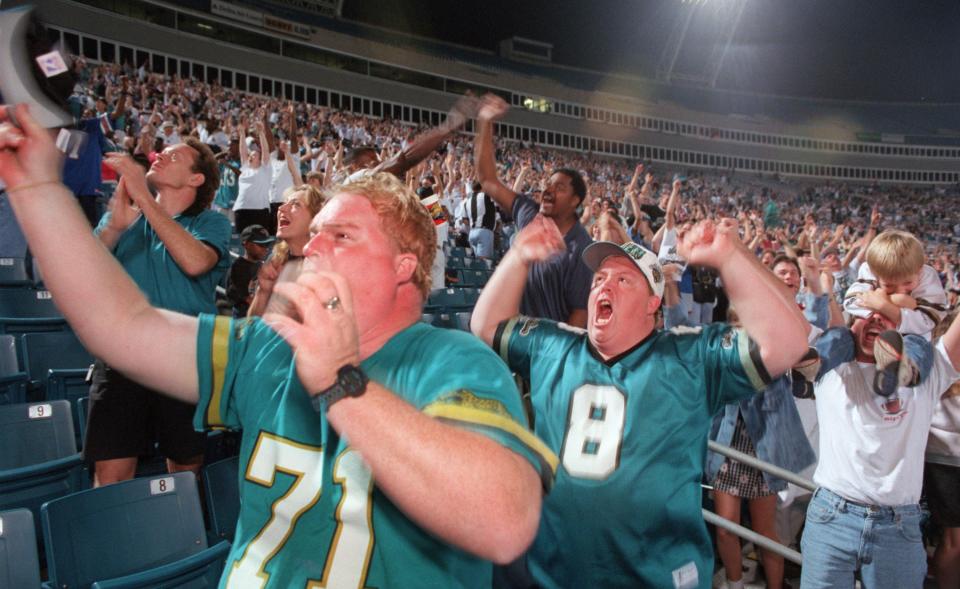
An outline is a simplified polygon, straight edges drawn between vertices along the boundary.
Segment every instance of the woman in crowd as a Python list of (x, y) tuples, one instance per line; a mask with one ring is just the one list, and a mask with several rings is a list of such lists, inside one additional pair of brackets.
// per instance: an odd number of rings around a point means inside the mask
[(303, 261), (303, 251), (310, 238), (310, 223), (326, 202), (320, 190), (309, 184), (304, 184), (297, 187), (288, 188), (285, 194), (285, 201), (277, 211), (277, 240), (270, 258), (262, 265), (257, 278), (257, 287), (247, 316), (259, 316), (268, 311), (282, 312), (287, 304), (278, 296), (273, 296), (274, 286), (279, 282), (294, 281), (299, 276)]

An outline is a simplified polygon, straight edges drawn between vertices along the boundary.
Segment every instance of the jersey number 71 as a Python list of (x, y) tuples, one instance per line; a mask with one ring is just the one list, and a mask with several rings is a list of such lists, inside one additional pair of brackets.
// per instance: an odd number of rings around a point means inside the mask
[[(266, 585), (270, 577), (265, 571), (266, 565), (281, 549), (293, 531), (299, 517), (319, 500), (322, 492), (323, 468), (323, 448), (299, 443), (261, 431), (247, 470), (246, 479), (271, 488), (277, 471), (297, 477), (289, 490), (272, 504), (271, 518), (249, 543), (240, 559), (234, 563), (226, 585), (228, 589), (260, 589)], [(333, 471), (334, 481), (342, 487), (342, 495), (336, 511), (337, 527), (327, 555), (322, 579), (306, 581), (306, 589), (361, 587), (365, 581), (373, 544), (371, 493), (373, 486), (371, 474), (356, 451), (349, 448), (337, 457)]]

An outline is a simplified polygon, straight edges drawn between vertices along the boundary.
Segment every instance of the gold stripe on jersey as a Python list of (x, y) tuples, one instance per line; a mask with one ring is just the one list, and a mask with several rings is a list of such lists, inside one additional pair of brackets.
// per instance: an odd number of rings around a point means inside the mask
[(510, 417), (483, 409), (459, 406), (447, 403), (434, 403), (427, 406), (422, 410), (426, 415), (437, 418), (498, 429), (514, 437), (541, 459), (544, 464), (549, 467), (551, 476), (555, 476), (559, 463), (558, 457), (552, 452), (548, 446), (527, 429)]
[[(751, 347), (752, 340), (744, 330), (738, 328), (737, 333), (737, 342), (739, 355), (744, 371), (753, 387), (759, 392), (764, 389), (768, 381), (765, 381), (763, 375), (767, 373), (765, 368), (757, 365), (757, 362), (762, 362), (755, 344)], [(753, 352), (757, 351), (756, 358)]]
[(231, 328), (231, 318), (219, 315), (215, 320), (211, 344), (212, 389), (208, 403), (206, 417), (208, 427), (223, 427), (223, 422), (221, 414), (221, 402), (229, 351), (229, 339)]
[(515, 325), (524, 317), (519, 315), (518, 315), (501, 324), (501, 327), (499, 335), (499, 341), (494, 342), (495, 347), (498, 347), (497, 351), (502, 359), (509, 364), (509, 342), (514, 330)]

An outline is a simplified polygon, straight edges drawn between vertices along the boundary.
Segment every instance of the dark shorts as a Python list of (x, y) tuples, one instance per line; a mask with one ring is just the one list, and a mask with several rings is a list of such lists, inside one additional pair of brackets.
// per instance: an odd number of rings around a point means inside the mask
[[(237, 234), (242, 233), (243, 229), (249, 225), (258, 224), (268, 229), (271, 222), (271, 213), (269, 208), (263, 209), (243, 209), (234, 211), (234, 226)], [(272, 215), (274, 226), (276, 223), (276, 216)]]
[(951, 466), (927, 462), (924, 466), (924, 488), (933, 520), (943, 527), (960, 527), (960, 485), (960, 467)]
[(160, 454), (178, 463), (188, 464), (203, 456), (206, 434), (194, 431), (192, 421), (196, 406), (173, 399), (137, 384), (97, 360), (92, 375), (89, 411), (84, 447), (84, 459), (89, 462), (112, 459), (135, 457), (151, 454), (154, 442), (158, 444)]

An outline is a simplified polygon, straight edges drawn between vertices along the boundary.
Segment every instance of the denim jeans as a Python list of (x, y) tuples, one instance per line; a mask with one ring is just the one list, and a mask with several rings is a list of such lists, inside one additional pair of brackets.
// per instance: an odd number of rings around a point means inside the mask
[(801, 543), (803, 559), (801, 589), (854, 588), (854, 573), (859, 570), (863, 589), (919, 589), (923, 587), (927, 567), (920, 526), (921, 513), (918, 504), (892, 507), (868, 506), (848, 501), (825, 488), (819, 488), (814, 494), (807, 511), (806, 524)]
[(494, 236), (493, 231), (483, 228), (472, 228), (469, 234), (469, 241), (470, 245), (473, 250), (476, 257), (492, 258), (494, 254)]

